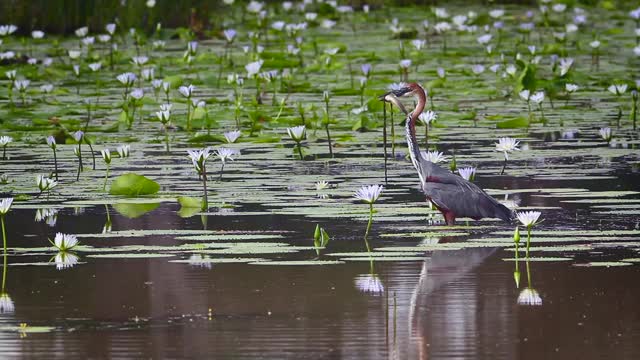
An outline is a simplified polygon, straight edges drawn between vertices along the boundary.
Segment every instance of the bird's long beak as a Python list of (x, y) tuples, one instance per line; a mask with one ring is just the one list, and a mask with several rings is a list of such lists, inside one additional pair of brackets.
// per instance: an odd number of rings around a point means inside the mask
[(400, 101), (393, 93), (394, 92), (389, 92), (379, 97), (379, 100), (390, 103), (394, 105), (400, 109), (405, 115), (409, 113), (408, 112), (404, 106)]

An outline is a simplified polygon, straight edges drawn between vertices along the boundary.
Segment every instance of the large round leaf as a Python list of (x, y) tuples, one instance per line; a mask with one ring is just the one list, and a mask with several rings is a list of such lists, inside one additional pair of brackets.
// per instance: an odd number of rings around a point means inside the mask
[(115, 179), (111, 185), (110, 190), (110, 194), (115, 195), (134, 196), (154, 194), (158, 192), (160, 187), (158, 183), (138, 174), (129, 173), (120, 176)]

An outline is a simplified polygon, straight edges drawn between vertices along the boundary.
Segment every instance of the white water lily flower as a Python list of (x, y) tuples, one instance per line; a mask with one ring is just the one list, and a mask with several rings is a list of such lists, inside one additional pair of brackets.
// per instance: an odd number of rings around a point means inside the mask
[(178, 90), (179, 91), (181, 95), (188, 98), (192, 96), (194, 91), (195, 91), (195, 87), (193, 85), (189, 85), (187, 86), (180, 86)]
[(18, 27), (12, 24), (8, 24), (10, 25), (0, 25), (0, 36), (4, 36), (9, 35), (15, 32), (18, 28)]
[(77, 255), (70, 253), (61, 251), (56, 254), (54, 260), (57, 270), (62, 270), (70, 268), (76, 265), (79, 259)]
[(17, 80), (16, 82), (15, 80), (14, 86), (17, 90), (21, 91), (25, 91), (28, 87), (30, 83), (30, 80)]
[(190, 158), (194, 167), (199, 174), (201, 173), (205, 162), (209, 157), (211, 155), (209, 147), (203, 149), (197, 150), (187, 150), (189, 158)]
[(399, 64), (401, 68), (406, 69), (410, 67), (412, 62), (410, 59), (402, 59)]
[(560, 3), (555, 3), (557, 4), (553, 4), (552, 7), (553, 11), (556, 12), (560, 13), (565, 11), (566, 7), (566, 4)]
[(450, 16), (448, 12), (445, 8), (435, 8), (434, 11), (435, 16), (438, 18), (447, 18)]
[(136, 88), (131, 90), (130, 95), (133, 99), (138, 100), (139, 100), (144, 97), (144, 93), (142, 89), (138, 88)]
[(78, 245), (78, 241), (76, 236), (71, 234), (65, 234), (58, 232), (55, 237), (53, 244), (58, 250), (63, 252), (69, 250)]
[(56, 146), (57, 146), (56, 141), (54, 136), (48, 136), (46, 140), (48, 146), (53, 149), (55, 150)]
[(119, 74), (116, 78), (120, 83), (126, 86), (130, 86), (131, 85), (137, 80), (137, 76), (134, 73), (130, 72)]
[(263, 63), (263, 60), (257, 60), (259, 61), (252, 62), (245, 65), (245, 69), (247, 72), (247, 77), (253, 77), (257, 75), (259, 73)]
[(142, 78), (146, 81), (151, 81), (154, 79), (155, 73), (155, 69), (152, 67), (148, 67), (141, 70), (141, 74)]
[(69, 58), (74, 60), (79, 58), (81, 55), (81, 51), (77, 50), (69, 50), (68, 53)]
[(443, 33), (448, 31), (451, 29), (451, 25), (447, 22), (438, 22), (434, 27), (437, 33)]
[(329, 185), (328, 181), (322, 180), (315, 183), (315, 187), (316, 191), (320, 191), (326, 189)]
[(530, 96), (530, 100), (537, 104), (539, 104), (543, 102), (545, 97), (545, 95), (543, 91), (540, 91), (536, 92)]
[(415, 39), (411, 41), (411, 43), (415, 48), (415, 49), (419, 51), (425, 47), (427, 41), (419, 39)]
[(324, 50), (324, 53), (331, 56), (336, 55), (340, 50), (340, 48), (328, 48)]
[(418, 119), (424, 126), (428, 125), (432, 122), (436, 121), (438, 117), (438, 116), (436, 112), (431, 110), (427, 110), (419, 115)]
[(327, 29), (332, 29), (336, 24), (336, 22), (332, 20), (328, 19), (324, 19), (321, 23), (321, 25), (320, 26)]
[(120, 157), (121, 158), (128, 158), (130, 154), (130, 145), (121, 145), (117, 147), (117, 150), (116, 150)]
[(537, 224), (540, 216), (541, 216), (541, 212), (537, 211), (523, 211), (525, 212), (520, 212), (516, 213), (516, 215), (521, 224), (526, 227), (529, 228)]
[(0, 313), (4, 314), (7, 313), (13, 313), (15, 310), (15, 306), (12, 300), (8, 294), (7, 293), (3, 293), (1, 294), (0, 295)]
[(101, 155), (103, 159), (106, 164), (110, 164), (111, 162), (111, 153), (109, 149), (107, 148), (102, 150), (101, 151)]
[(287, 128), (287, 132), (291, 139), (292, 139), (297, 142), (299, 142), (304, 139), (306, 132), (306, 127), (303, 125), (299, 125), (301, 126), (298, 126)]
[(116, 24), (114, 23), (107, 23), (105, 27), (106, 31), (111, 35), (114, 35), (116, 28)]
[(474, 64), (476, 65), (472, 65), (472, 72), (476, 75), (478, 75), (484, 72), (485, 71), (485, 67), (483, 65), (479, 64)]
[(41, 192), (48, 191), (52, 189), (56, 186), (57, 186), (58, 182), (44, 175), (38, 175), (37, 174), (36, 179), (37, 186)]
[(162, 110), (155, 113), (160, 122), (164, 124), (168, 122), (170, 120), (170, 116), (171, 114), (169, 110)]
[(520, 293), (516, 302), (520, 305), (531, 306), (542, 306), (542, 300), (539, 294), (535, 289), (529, 288), (524, 288)]
[(13, 81), (15, 80), (17, 75), (17, 71), (15, 70), (5, 71), (5, 75), (9, 80)]
[(606, 141), (608, 142), (610, 141), (612, 137), (612, 133), (610, 128), (608, 127), (603, 128), (599, 129), (599, 133), (602, 138)]
[(110, 41), (111, 39), (111, 35), (107, 34), (101, 34), (99, 35), (98, 36), (98, 41), (102, 43), (106, 43)]
[(73, 135), (74, 139), (79, 143), (81, 142), (84, 136), (84, 132), (80, 130), (77, 130)]
[(36, 210), (35, 219), (36, 222), (40, 222), (50, 217), (56, 216), (58, 212), (58, 210), (53, 208), (41, 208)]
[(52, 91), (54, 87), (52, 84), (44, 84), (40, 86), (40, 90), (44, 93), (48, 93), (52, 92)]
[(407, 84), (403, 82), (398, 82), (400, 83), (394, 83), (390, 84), (387, 88), (389, 91), (393, 91), (402, 89), (402, 88), (406, 87)]
[(492, 35), (490, 34), (485, 34), (477, 38), (477, 42), (482, 45), (486, 45), (487, 44), (491, 41), (492, 37)]
[(459, 168), (458, 171), (461, 177), (469, 181), (473, 181), (474, 177), (475, 177), (476, 169), (475, 167), (467, 167), (463, 168)]
[(608, 87), (608, 91), (614, 94), (615, 95), (620, 95), (626, 92), (627, 88), (627, 85), (625, 84), (618, 84), (616, 85), (612, 85)]
[(440, 67), (438, 67), (436, 71), (437, 75), (440, 79), (444, 79), (446, 76), (446, 72), (444, 68)]
[(634, 47), (633, 51), (635, 55), (640, 57), (640, 45), (635, 47)]
[(13, 141), (13, 138), (9, 136), (0, 136), (0, 146), (4, 147), (6, 146)]
[(530, 95), (531, 97), (530, 91), (526, 89), (525, 89), (519, 92), (519, 94), (520, 98), (528, 102), (530, 99)]
[(154, 89), (157, 90), (161, 88), (163, 84), (163, 81), (159, 79), (155, 79), (151, 81), (151, 84)]
[(136, 57), (132, 57), (132, 61), (135, 65), (140, 66), (141, 66), (147, 63), (149, 59), (147, 56), (134, 56)]
[(82, 44), (86, 46), (89, 46), (94, 44), (95, 42), (95, 37), (86, 37), (82, 39)]
[(46, 34), (42, 31), (38, 30), (33, 30), (31, 34), (34, 39), (42, 39), (45, 35)]
[(81, 38), (85, 37), (88, 33), (88, 27), (84, 26), (86, 27), (81, 27), (75, 30), (75, 35), (80, 38)]
[(559, 65), (560, 71), (560, 76), (565, 76), (563, 75), (567, 74), (574, 62), (574, 58), (563, 58), (558, 61), (560, 61)]
[(215, 150), (215, 154), (220, 160), (223, 164), (228, 160), (234, 161), (233, 156), (239, 155), (238, 151), (233, 149), (222, 147), (220, 147)]
[(489, 67), (490, 71), (496, 74), (497, 74), (497, 73), (501, 66), (500, 64), (495, 64)]
[(368, 204), (372, 204), (377, 201), (384, 187), (380, 185), (366, 185), (361, 188), (355, 192), (354, 196), (355, 198), (363, 201)]
[(372, 69), (372, 65), (367, 63), (362, 65), (361, 66), (361, 70), (364, 76), (369, 76), (369, 73), (370, 75)]
[(88, 65), (90, 69), (94, 72), (95, 72), (101, 69), (101, 63), (99, 62), (95, 63), (92, 63)]
[(505, 12), (503, 9), (496, 9), (489, 11), (490, 18), (491, 17), (495, 19), (499, 18), (503, 16)]
[(235, 143), (240, 136), (242, 135), (241, 131), (237, 130), (233, 131), (230, 131), (226, 132), (223, 134), (227, 143)]
[(253, 1), (250, 1), (246, 8), (248, 12), (254, 13), (258, 13), (261, 12), (264, 5), (263, 3), (257, 1), (251, 0)]
[(367, 274), (369, 275), (360, 275), (356, 277), (355, 282), (356, 287), (362, 292), (366, 293), (375, 294), (379, 294), (384, 292), (384, 286), (379, 278), (375, 275)]
[(579, 88), (579, 86), (575, 84), (570, 83), (566, 83), (568, 84), (565, 84), (565, 88), (567, 92), (571, 93), (576, 92)]
[(518, 148), (519, 142), (519, 141), (513, 138), (507, 137), (502, 137), (498, 139), (498, 143), (494, 144), (496, 145), (496, 151), (503, 152), (504, 154), (505, 159), (508, 160), (508, 153), (509, 153), (516, 150), (521, 150)]
[(511, 76), (515, 76), (517, 69), (515, 65), (511, 64), (508, 64), (505, 70), (507, 74)]
[(421, 151), (422, 156), (426, 159), (425, 160), (429, 161), (435, 164), (447, 161), (448, 160), (446, 156), (441, 152), (437, 151)]
[(0, 200), (0, 215), (4, 216), (5, 215), (7, 214), (11, 207), (13, 200), (13, 198), (4, 198)]

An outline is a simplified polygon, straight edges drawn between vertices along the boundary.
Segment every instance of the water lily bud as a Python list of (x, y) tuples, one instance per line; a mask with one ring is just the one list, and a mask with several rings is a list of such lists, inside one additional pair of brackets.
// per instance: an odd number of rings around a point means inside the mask
[(520, 240), (520, 236), (519, 227), (516, 227), (515, 231), (514, 232), (513, 239), (515, 244), (519, 244)]

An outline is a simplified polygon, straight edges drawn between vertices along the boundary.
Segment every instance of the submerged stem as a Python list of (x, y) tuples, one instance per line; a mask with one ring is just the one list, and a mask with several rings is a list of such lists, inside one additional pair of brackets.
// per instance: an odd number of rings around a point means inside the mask
[(502, 169), (501, 170), (500, 175), (503, 175), (507, 165), (507, 159), (505, 156), (505, 158)]
[(206, 179), (207, 181), (206, 166), (205, 161), (203, 161), (202, 164), (202, 174), (203, 186), (204, 194), (202, 206), (202, 210), (205, 211), (208, 209), (208, 203), (207, 188), (207, 184)]
[[(369, 232), (371, 228), (372, 223), (373, 211), (373, 203), (370, 203), (369, 206), (370, 206), (370, 210), (369, 219), (367, 227), (365, 234), (365, 240), (367, 239)], [(368, 243), (367, 244), (368, 246)]]
[(527, 228), (527, 236), (526, 253), (526, 258), (528, 262), (529, 256), (530, 241), (531, 237), (531, 226), (530, 226), (528, 227)]
[(56, 151), (57, 150), (53, 149), (54, 159), (54, 166), (56, 181), (58, 181), (58, 173), (57, 158)]
[(303, 154), (302, 153), (301, 146), (300, 142), (297, 142), (297, 149), (301, 160), (304, 160)]

